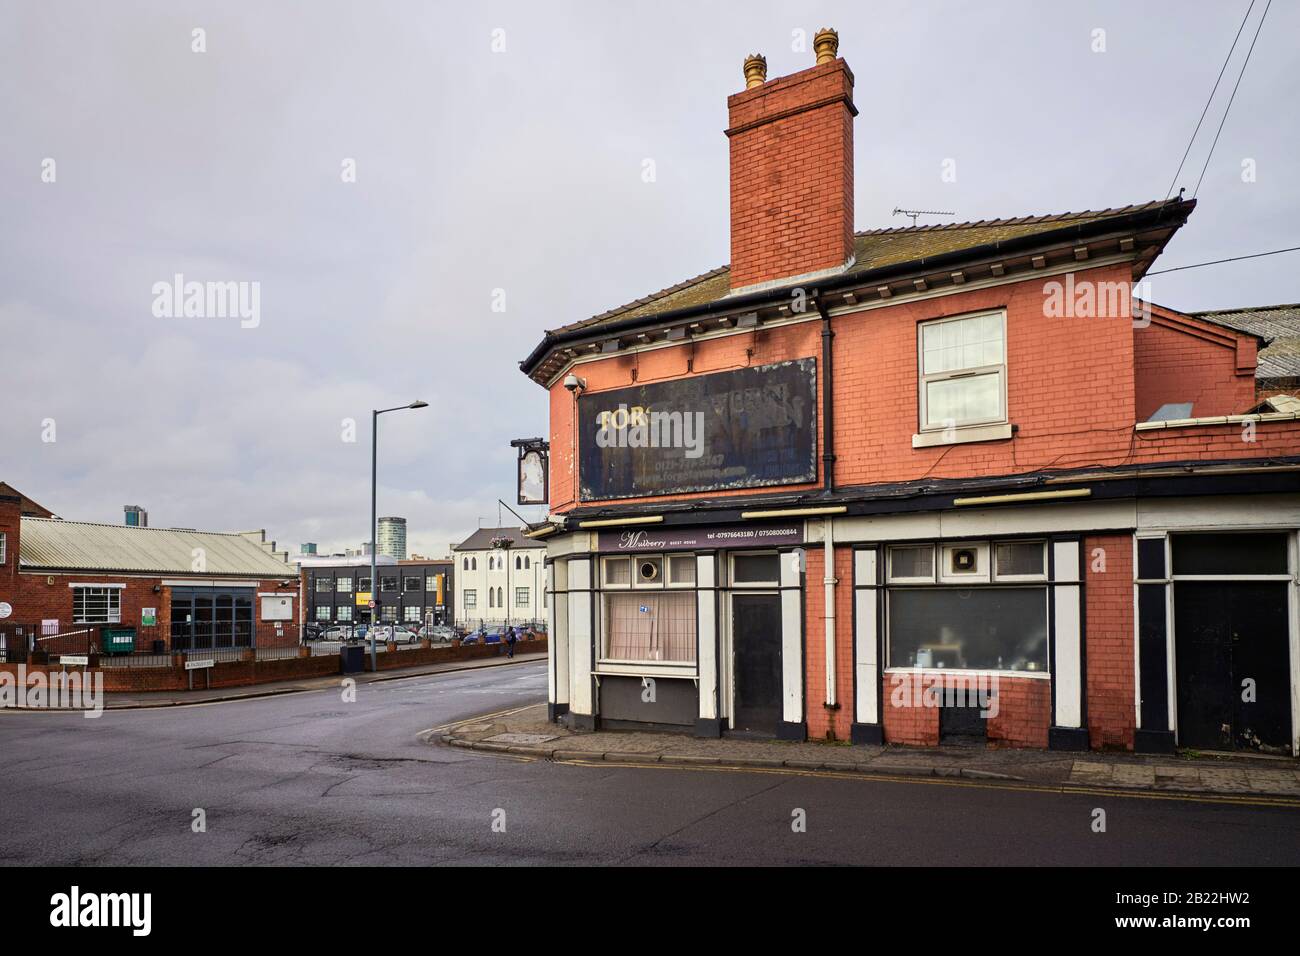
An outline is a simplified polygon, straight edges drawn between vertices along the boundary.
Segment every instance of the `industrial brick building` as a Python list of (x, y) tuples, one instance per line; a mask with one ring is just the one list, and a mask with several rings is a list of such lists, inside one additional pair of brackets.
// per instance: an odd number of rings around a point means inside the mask
[[(297, 572), (263, 532), (223, 533), (104, 524), (61, 520), (22, 495), (0, 493), (0, 625), (7, 658), (31, 651), (141, 653), (291, 646), (299, 643)], [(103, 627), (110, 627), (121, 638), (112, 649), (100, 645)]]
[(1180, 198), (1093, 211), (854, 232), (853, 176), (854, 78), (831, 31), (818, 34), (816, 66), (769, 81), (761, 57), (745, 61), (746, 89), (729, 97), (731, 263), (624, 306), (547, 332), (521, 368), (550, 395), (550, 516), (527, 533), (547, 546), (551, 715), (578, 727), (659, 726), (697, 732), (916, 744), (966, 736), (1011, 746), (1171, 751), (1175, 746), (1297, 754), (1300, 705), (1297, 530), (1300, 520), (1300, 410), (1280, 366), (1289, 353), (1273, 332), (1296, 307), (1192, 315), (1143, 301), (1138, 284), (1196, 205)]

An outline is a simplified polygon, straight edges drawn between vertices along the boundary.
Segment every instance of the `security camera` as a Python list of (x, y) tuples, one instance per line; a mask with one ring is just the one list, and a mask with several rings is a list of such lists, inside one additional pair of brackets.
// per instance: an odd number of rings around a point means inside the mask
[(572, 393), (577, 393), (585, 389), (586, 385), (585, 380), (570, 372), (563, 380), (563, 384), (566, 389)]

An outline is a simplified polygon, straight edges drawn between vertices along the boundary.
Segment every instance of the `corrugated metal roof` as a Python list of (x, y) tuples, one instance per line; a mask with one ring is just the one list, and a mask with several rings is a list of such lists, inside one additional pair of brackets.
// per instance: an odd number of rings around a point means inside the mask
[[(133, 572), (155, 572), (165, 574), (241, 576), (264, 578), (297, 577), (293, 566), (276, 557), (254, 539), (244, 534), (149, 528), (23, 517), (21, 524), (20, 545), (20, 565), (22, 569)], [(201, 572), (194, 570), (195, 549), (202, 549), (206, 569)]]
[(1280, 304), (1260, 307), (1191, 313), (1202, 319), (1234, 329), (1260, 336), (1269, 344), (1259, 351), (1256, 378), (1262, 384), (1275, 379), (1300, 379), (1300, 304)]

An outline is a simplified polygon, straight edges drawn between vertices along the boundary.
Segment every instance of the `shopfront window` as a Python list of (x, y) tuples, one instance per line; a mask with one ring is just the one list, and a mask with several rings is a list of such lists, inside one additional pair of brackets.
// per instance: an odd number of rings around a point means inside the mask
[(934, 588), (893, 588), (888, 593), (889, 623), (889, 666), (954, 670), (1048, 671), (1046, 589), (1042, 587), (1022, 588), (984, 587), (956, 588), (938, 587)]
[(604, 594), (605, 658), (610, 660), (694, 663), (696, 659), (697, 598), (694, 591), (626, 591)]

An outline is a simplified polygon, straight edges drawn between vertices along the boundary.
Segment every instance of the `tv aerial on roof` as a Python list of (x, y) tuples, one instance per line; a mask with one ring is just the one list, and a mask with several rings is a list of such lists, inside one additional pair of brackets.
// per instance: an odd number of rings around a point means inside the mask
[(917, 218), (922, 215), (949, 216), (955, 215), (955, 212), (951, 211), (916, 210), (905, 209), (896, 207), (891, 214), (895, 216), (901, 214), (912, 217), (912, 226), (917, 226)]

